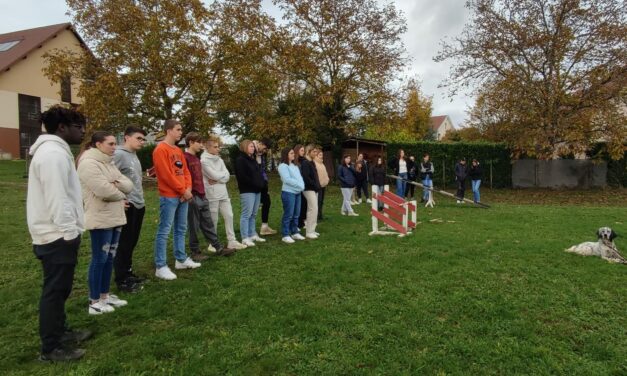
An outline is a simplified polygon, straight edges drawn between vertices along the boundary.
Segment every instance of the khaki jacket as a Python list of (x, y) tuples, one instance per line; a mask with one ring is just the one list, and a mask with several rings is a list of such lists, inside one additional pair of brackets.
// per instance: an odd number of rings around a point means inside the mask
[(96, 148), (91, 148), (83, 153), (79, 161), (77, 170), (81, 185), (85, 215), (85, 228), (89, 230), (94, 229), (104, 229), (117, 227), (126, 224), (126, 220), (124, 202), (126, 195), (132, 191), (134, 187), (133, 182), (122, 174), (113, 163), (113, 157), (105, 154)]

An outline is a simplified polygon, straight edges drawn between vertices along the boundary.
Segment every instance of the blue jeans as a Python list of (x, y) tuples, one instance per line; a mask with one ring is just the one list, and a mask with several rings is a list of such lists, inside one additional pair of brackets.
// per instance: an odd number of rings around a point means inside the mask
[(422, 180), (422, 183), (425, 188), (423, 188), (423, 198), (426, 202), (428, 200), (429, 196), (429, 191), (431, 190), (427, 189), (427, 187), (431, 188), (434, 186), (430, 177), (426, 177), (426, 178)]
[(474, 200), (476, 202), (480, 202), (480, 193), (479, 189), (481, 184), (481, 180), (473, 180), (471, 181)]
[(155, 248), (154, 252), (155, 264), (157, 269), (166, 266), (166, 253), (168, 238), (173, 226), (174, 228), (173, 243), (173, 247), (175, 259), (181, 262), (185, 261), (187, 257), (185, 250), (185, 236), (187, 229), (188, 202), (180, 202), (179, 198), (160, 197), (160, 202), (159, 221), (157, 233), (155, 241)]
[[(402, 199), (405, 195), (406, 182), (404, 180), (398, 179), (396, 181), (396, 195), (401, 197)], [(408, 177), (408, 173), (399, 173), (399, 177), (406, 180)]]
[(284, 210), (282, 218), (282, 233), (283, 237), (285, 237), (294, 234), (299, 233), (298, 222), (300, 214), (301, 206), (301, 193), (292, 193), (281, 191), (281, 197)]
[(261, 193), (241, 193), (240, 196), (241, 205), (240, 228), (241, 239), (244, 239), (257, 236), (256, 229), (256, 217), (260, 204)]
[(122, 227), (90, 230), (92, 258), (88, 270), (88, 276), (89, 296), (91, 300), (98, 300), (101, 294), (109, 293), (113, 264), (113, 259), (117, 250)]

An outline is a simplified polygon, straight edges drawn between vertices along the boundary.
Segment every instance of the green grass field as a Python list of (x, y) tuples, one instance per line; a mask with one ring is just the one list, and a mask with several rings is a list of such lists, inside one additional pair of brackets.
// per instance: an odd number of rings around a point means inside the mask
[[(491, 210), (458, 205), (451, 199), (436, 195), (436, 209), (419, 209), (420, 226), (409, 237), (369, 237), (370, 219), (365, 203), (357, 208), (360, 217), (341, 217), (339, 188), (332, 186), (324, 208), (327, 219), (319, 225), (320, 239), (285, 246), (275, 234), (265, 244), (239, 252), (232, 258), (210, 258), (200, 269), (179, 272), (176, 282), (157, 281), (153, 278), (152, 251), (157, 218), (155, 187), (146, 187), (148, 210), (135, 259), (137, 273), (151, 277), (140, 294), (122, 295), (130, 304), (111, 314), (96, 317), (87, 315), (88, 234), (84, 237), (72, 295), (67, 304), (69, 322), (75, 327), (94, 330), (97, 336), (83, 345), (88, 355), (78, 363), (44, 364), (37, 361), (39, 347), (37, 309), (41, 283), (41, 267), (32, 252), (25, 216), (26, 181), (23, 162), (0, 162), (0, 230), (2, 257), (0, 283), (0, 374), (43, 375), (127, 375), (278, 374), (297, 375), (376, 374), (399, 375), (479, 375), (502, 374), (627, 375), (627, 266), (610, 264), (598, 258), (569, 255), (562, 250), (578, 242), (594, 240), (597, 227), (610, 226), (625, 237), (616, 239), (618, 247), (627, 257), (627, 190), (609, 190), (554, 192), (550, 191), (482, 190), (483, 201), (492, 204)], [(273, 177), (271, 225), (278, 230), (281, 211), (278, 177)], [(233, 193), (234, 210), (238, 219), (239, 201)], [(441, 223), (428, 222), (439, 217)]]

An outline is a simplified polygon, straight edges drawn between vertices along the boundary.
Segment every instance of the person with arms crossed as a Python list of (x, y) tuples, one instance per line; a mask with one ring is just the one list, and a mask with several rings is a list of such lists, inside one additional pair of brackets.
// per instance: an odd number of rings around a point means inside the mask
[(272, 142), (268, 139), (264, 139), (260, 141), (253, 140), (256, 150), (256, 159), (265, 181), (265, 186), (261, 193), (260, 206), (261, 204), (261, 214), (262, 222), (259, 234), (262, 235), (273, 235), (277, 233), (277, 231), (273, 229), (268, 225), (271, 202), (270, 196), (268, 190), (268, 175), (266, 170), (267, 162), (267, 155), (268, 149), (272, 147)]

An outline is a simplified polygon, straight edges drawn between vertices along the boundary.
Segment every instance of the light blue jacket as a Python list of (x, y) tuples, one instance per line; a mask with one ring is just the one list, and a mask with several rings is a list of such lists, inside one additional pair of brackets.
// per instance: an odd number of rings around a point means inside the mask
[(302, 192), (305, 188), (304, 181), (301, 175), (300, 171), (298, 167), (291, 162), (289, 166), (285, 163), (281, 163), (278, 167), (278, 171), (280, 175), (281, 181), (283, 182), (282, 191), (297, 194)]

